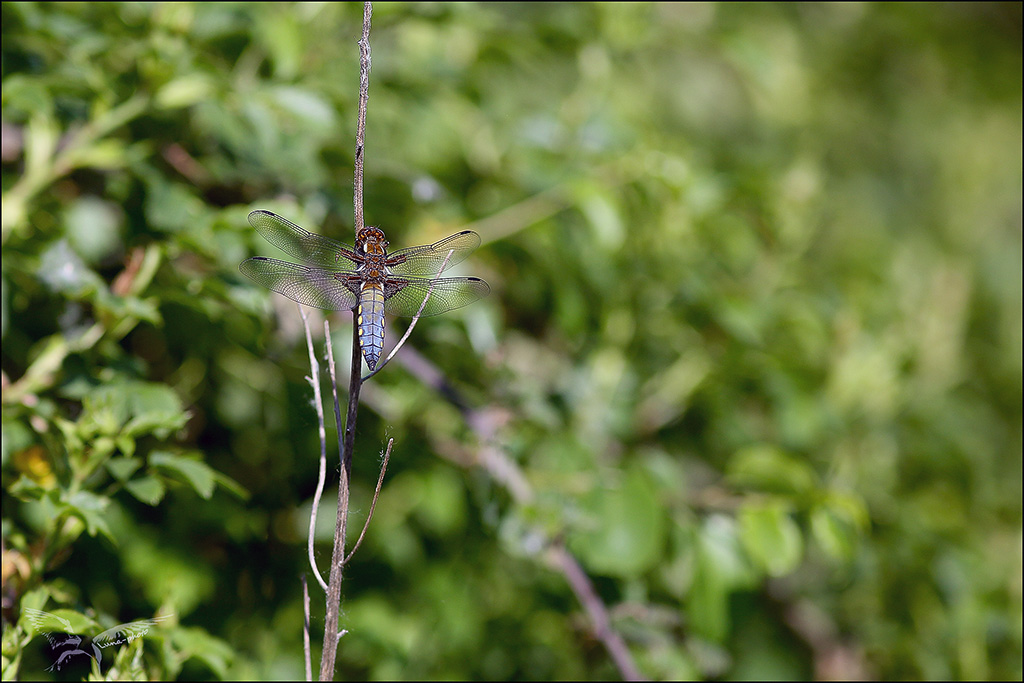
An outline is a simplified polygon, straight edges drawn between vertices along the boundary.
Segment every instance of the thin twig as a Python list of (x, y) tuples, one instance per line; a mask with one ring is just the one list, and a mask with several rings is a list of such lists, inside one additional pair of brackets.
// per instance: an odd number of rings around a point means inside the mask
[(301, 580), (303, 595), (304, 623), (303, 630), (304, 652), (304, 661), (305, 665), (306, 681), (312, 681), (311, 654), (310, 627), (310, 606), (308, 584), (305, 575), (301, 575)]
[(561, 540), (557, 540), (548, 548), (554, 562), (566, 578), (570, 587), (589, 615), (594, 629), (594, 634), (604, 645), (624, 679), (630, 681), (639, 681), (646, 680), (637, 669), (630, 652), (619, 633), (611, 628), (608, 610), (594, 589), (592, 582), (574, 557), (567, 549)]
[(315, 578), (326, 593), (328, 587), (321, 575), (315, 562), (314, 542), (317, 514), (326, 479), (326, 437), (319, 377), (319, 365), (316, 359), (307, 315), (301, 304), (298, 307), (302, 318), (306, 338), (311, 370), (311, 376), (307, 378), (313, 389), (314, 395), (314, 404), (318, 419), (320, 443), (321, 446), (318, 481), (311, 509), (307, 544), (309, 562)]
[[(458, 445), (434, 448), (437, 452), (466, 468), (478, 465), (484, 468), (494, 481), (506, 487), (518, 505), (527, 504), (535, 498), (533, 488), (517, 463), (496, 444), (497, 420), (485, 410), (469, 408), (468, 404), (444, 378), (442, 373), (427, 359), (412, 349), (399, 360), (403, 366), (424, 383), (434, 387), (462, 411), (466, 423), (478, 438), (480, 445), (474, 455), (463, 458), (456, 457)], [(598, 596), (585, 572), (563, 542), (552, 538), (547, 544), (556, 568), (564, 575), (571, 589), (585, 609), (593, 626), (595, 636), (601, 641), (623, 678), (627, 680), (644, 680), (621, 636), (611, 627), (607, 608)], [(547, 539), (551, 536), (539, 528), (536, 533)]]
[[(490, 243), (510, 236), (560, 212), (578, 204), (577, 193), (569, 181), (549, 188), (509, 206), (495, 213), (462, 226), (463, 230), (471, 230), (480, 234), (484, 243)], [(596, 167), (590, 172), (590, 176), (596, 178), (610, 188), (628, 184), (640, 175), (642, 167), (625, 160), (617, 160)]]
[[(326, 606), (324, 638), (319, 680), (331, 680), (333, 676), (339, 639), (339, 621), (342, 575), (345, 557), (345, 541), (349, 500), (350, 473), (360, 386), (361, 362), (358, 329), (358, 316), (353, 314), (353, 341), (347, 415), (344, 431), (344, 443), (340, 451), (341, 455), (338, 508)], [(354, 176), (354, 228), (357, 239), (364, 226), (363, 213), (363, 161), (365, 141), (365, 124), (369, 85), (370, 53), (369, 37), (372, 11), (372, 4), (367, 0), (364, 4), (362, 37), (359, 42), (360, 54), (360, 86)], [(335, 398), (335, 411), (340, 442), (342, 433), (334, 372), (333, 352), (328, 344), (332, 380)]]
[[(406, 331), (392, 350), (382, 363), (378, 364), (375, 370), (362, 378), (364, 382), (372, 377), (380, 371), (391, 360), (406, 341), (419, 320), (436, 284), (436, 280), (432, 280), (429, 286), (427, 294)], [(449, 260), (455, 251), (450, 249), (437, 272), (439, 276), (445, 269)]]
[(394, 438), (390, 438), (383, 456), (383, 459), (378, 480), (367, 518), (360, 534), (355, 544), (352, 549), (342, 563), (347, 565), (361, 544), (373, 515), (377, 501), (379, 496), (394, 442)]
[[(342, 456), (342, 461), (345, 462), (342, 439), (342, 426), (337, 389), (337, 378), (335, 370), (335, 365), (329, 325), (329, 320), (324, 321), (325, 338), (329, 372), (329, 376), (331, 383), (338, 442), (339, 452)], [(358, 399), (358, 389), (356, 395)]]
[(567, 187), (559, 185), (540, 192), (505, 208), (498, 212), (463, 226), (464, 230), (472, 230), (479, 233), (485, 242), (491, 242), (505, 238), (573, 206), (572, 200), (568, 198), (569, 192)]

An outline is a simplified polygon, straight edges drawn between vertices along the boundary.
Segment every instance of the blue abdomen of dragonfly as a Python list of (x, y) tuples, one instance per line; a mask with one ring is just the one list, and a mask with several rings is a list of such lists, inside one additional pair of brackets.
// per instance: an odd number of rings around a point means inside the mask
[(384, 296), (383, 289), (378, 284), (368, 283), (363, 286), (360, 296), (360, 302), (358, 316), (358, 328), (359, 340), (367, 365), (372, 372), (375, 368), (383, 349), (384, 339)]

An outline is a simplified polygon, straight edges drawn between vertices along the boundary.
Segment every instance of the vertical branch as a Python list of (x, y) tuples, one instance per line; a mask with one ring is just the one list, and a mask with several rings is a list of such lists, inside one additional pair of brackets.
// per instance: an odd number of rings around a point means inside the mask
[[(349, 489), (356, 420), (361, 379), (361, 360), (358, 330), (358, 315), (353, 314), (353, 341), (348, 406), (341, 457), (342, 462), (339, 486), (338, 511), (326, 606), (324, 639), (319, 677), (321, 681), (333, 679), (338, 642), (343, 632), (339, 633), (339, 621), (342, 574), (345, 558), (345, 539), (349, 499)], [(359, 42), (360, 54), (360, 84), (354, 178), (354, 227), (357, 238), (360, 230), (364, 227), (363, 208), (363, 167), (366, 111), (368, 96), (370, 61), (369, 35), (372, 4), (367, 0), (364, 5), (362, 38)], [(339, 409), (336, 390), (336, 381), (331, 381), (335, 388), (335, 412), (339, 425), (339, 439), (341, 434)], [(328, 335), (328, 348), (330, 356), (330, 365), (333, 379), (334, 362)]]
[(357, 236), (359, 232), (364, 226), (363, 203), (363, 169), (365, 134), (366, 111), (368, 102), (369, 72), (371, 67), (369, 36), (372, 5), (368, 0), (364, 3), (362, 39), (358, 42), (360, 50), (360, 80), (356, 147), (354, 169), (354, 229)]

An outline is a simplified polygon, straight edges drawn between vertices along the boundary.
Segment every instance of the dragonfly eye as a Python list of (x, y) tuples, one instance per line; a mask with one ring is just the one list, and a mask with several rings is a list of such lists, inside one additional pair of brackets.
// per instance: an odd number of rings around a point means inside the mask
[(383, 231), (378, 228), (371, 226), (366, 226), (358, 233), (357, 240), (361, 249), (374, 252), (378, 250), (386, 250), (389, 244)]

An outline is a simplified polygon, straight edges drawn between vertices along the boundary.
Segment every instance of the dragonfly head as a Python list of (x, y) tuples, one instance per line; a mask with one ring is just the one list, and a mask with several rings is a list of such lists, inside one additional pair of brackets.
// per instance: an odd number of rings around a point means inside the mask
[(362, 228), (357, 235), (357, 247), (365, 253), (383, 255), (389, 243), (386, 238), (384, 232), (380, 229), (372, 226)]

